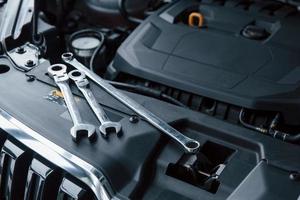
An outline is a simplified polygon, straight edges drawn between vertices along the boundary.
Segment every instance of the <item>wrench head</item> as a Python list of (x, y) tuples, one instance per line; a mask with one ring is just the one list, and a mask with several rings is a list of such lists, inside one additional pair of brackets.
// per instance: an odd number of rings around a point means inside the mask
[(74, 81), (78, 87), (85, 87), (89, 85), (89, 81), (86, 78), (85, 73), (78, 70), (72, 70), (68, 75), (70, 79)]
[(61, 57), (63, 61), (67, 62), (73, 60), (74, 56), (73, 57), (73, 53), (69, 52), (65, 52), (67, 53), (63, 53)]
[(99, 128), (100, 132), (101, 133), (103, 137), (107, 138), (110, 133), (114, 133), (117, 134), (118, 137), (121, 136), (121, 130), (122, 128), (120, 123), (118, 122), (111, 122), (107, 121), (109, 122), (105, 122), (101, 124)]
[(53, 64), (55, 65), (50, 65), (52, 66), (48, 67), (48, 72), (49, 76), (53, 77), (58, 76), (64, 76), (66, 74), (67, 70), (67, 66), (63, 64)]
[(78, 70), (72, 70), (72, 71), (68, 73), (70, 74), (68, 74), (71, 80), (72, 79), (74, 81), (81, 81), (81, 80), (86, 78), (85, 73)]
[(76, 142), (78, 142), (79, 141), (81, 137), (87, 136), (91, 142), (91, 140), (95, 139), (96, 133), (96, 131), (95, 126), (88, 124), (77, 124), (79, 125), (75, 125), (70, 129), (70, 133), (72, 137), (72, 139)]

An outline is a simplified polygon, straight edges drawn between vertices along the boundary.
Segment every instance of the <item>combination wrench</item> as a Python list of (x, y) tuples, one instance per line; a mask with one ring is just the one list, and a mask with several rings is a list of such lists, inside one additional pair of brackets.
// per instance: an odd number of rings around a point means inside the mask
[(75, 59), (72, 53), (65, 53), (61, 56), (64, 62), (71, 65), (77, 69), (85, 73), (86, 76), (96, 83), (109, 94), (142, 117), (149, 123), (151, 124), (162, 132), (166, 134), (173, 139), (182, 146), (187, 153), (195, 153), (199, 151), (200, 146), (199, 142), (184, 135), (172, 127), (167, 123), (154, 114), (138, 103), (123, 93), (118, 90), (106, 81), (96, 74), (87, 68), (85, 66)]
[(86, 77), (84, 73), (78, 70), (74, 70), (68, 73), (70, 79), (73, 80), (78, 88), (84, 96), (93, 111), (100, 122), (101, 124), (99, 128), (100, 132), (104, 137), (108, 137), (109, 132), (110, 133), (115, 133), (119, 136), (120, 136), (121, 130), (121, 124), (118, 122), (112, 122), (108, 117), (103, 109), (99, 104), (96, 99), (89, 87), (89, 82)]
[(62, 93), (69, 112), (73, 122), (73, 126), (70, 130), (70, 133), (74, 141), (77, 142), (81, 136), (87, 135), (90, 140), (94, 139), (96, 132), (95, 126), (83, 122), (78, 109), (73, 95), (69, 86), (69, 78), (67, 73), (67, 69), (66, 65), (60, 64), (56, 64), (54, 65), (53, 65), (48, 68), (48, 72), (49, 76), (53, 78), (57, 86), (58, 86)]

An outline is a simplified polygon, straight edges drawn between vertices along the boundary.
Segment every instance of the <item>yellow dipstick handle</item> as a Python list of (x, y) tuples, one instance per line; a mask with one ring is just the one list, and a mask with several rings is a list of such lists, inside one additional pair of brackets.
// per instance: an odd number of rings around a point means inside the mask
[(204, 18), (202, 14), (197, 12), (192, 12), (189, 16), (188, 22), (189, 26), (194, 27), (196, 26), (197, 27), (201, 28), (203, 26), (204, 22)]

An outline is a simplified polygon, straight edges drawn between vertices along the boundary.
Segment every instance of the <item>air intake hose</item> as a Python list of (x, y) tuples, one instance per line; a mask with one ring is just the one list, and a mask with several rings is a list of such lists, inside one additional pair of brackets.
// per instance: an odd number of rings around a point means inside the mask
[(131, 15), (138, 15), (144, 12), (148, 7), (151, 4), (156, 1), (150, 0), (86, 0), (86, 4), (90, 5), (89, 6), (94, 8), (102, 12), (113, 13), (117, 13), (121, 14), (120, 6), (123, 5), (125, 8), (126, 6), (126, 12)]

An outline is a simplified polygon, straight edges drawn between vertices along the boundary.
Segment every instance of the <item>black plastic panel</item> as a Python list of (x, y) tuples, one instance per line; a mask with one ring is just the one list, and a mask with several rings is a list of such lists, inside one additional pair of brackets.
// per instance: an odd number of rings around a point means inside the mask
[(266, 164), (265, 162), (260, 162), (250, 173), (248, 178), (242, 183), (239, 186), (230, 196), (227, 200), (254, 199), (261, 200), (270, 199), (274, 200), (291, 199), (299, 199), (300, 196), (299, 191), (299, 182), (295, 181), (291, 181), (287, 172)]
[[(156, 82), (175, 88), (195, 94), (242, 107), (258, 110), (281, 112), (287, 124), (296, 125), (300, 124), (299, 120), (300, 114), (297, 110), (300, 108), (299, 98), (300, 56), (300, 41), (299, 37), (300, 33), (300, 15), (295, 8), (273, 1), (203, 1), (189, 0), (187, 1), (178, 1), (170, 6), (163, 9), (151, 16), (135, 30), (119, 49), (110, 69), (114, 68), (109, 75), (113, 78), (122, 73), (129, 74)], [(201, 12), (204, 16), (205, 24), (203, 28), (190, 27), (186, 23), (187, 14), (193, 11)], [(266, 31), (266, 35), (260, 39), (243, 36), (242, 32), (247, 28), (251, 31), (253, 26)]]

